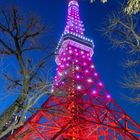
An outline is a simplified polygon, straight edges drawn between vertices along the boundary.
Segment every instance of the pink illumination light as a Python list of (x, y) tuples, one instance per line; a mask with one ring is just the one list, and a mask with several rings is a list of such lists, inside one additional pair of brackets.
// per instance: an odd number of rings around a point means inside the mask
[(102, 86), (104, 85), (100, 82), (99, 85)]
[(86, 65), (88, 64), (84, 62), (85, 63), (83, 63), (85, 67)]
[(81, 77), (78, 75), (75, 77), (78, 79)]
[(93, 74), (96, 76), (99, 74), (95, 73)]
[(109, 95), (106, 96), (107, 98), (111, 98), (111, 96)]
[(96, 91), (94, 90), (91, 92), (94, 94), (96, 94)]

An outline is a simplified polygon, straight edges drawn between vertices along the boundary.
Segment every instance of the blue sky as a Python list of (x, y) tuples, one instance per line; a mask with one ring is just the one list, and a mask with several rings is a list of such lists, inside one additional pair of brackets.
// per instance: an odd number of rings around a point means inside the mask
[[(123, 109), (129, 115), (140, 124), (140, 105), (130, 103), (124, 99), (123, 95), (129, 93), (129, 91), (121, 88), (120, 84), (122, 77), (126, 71), (121, 67), (122, 61), (126, 59), (127, 57), (123, 50), (113, 49), (107, 40), (103, 37), (101, 32), (98, 31), (99, 28), (101, 28), (106, 19), (110, 14), (112, 12), (120, 7), (118, 0), (111, 0), (106, 4), (102, 4), (97, 0), (95, 4), (91, 4), (86, 0), (80, 0), (79, 5), (80, 3), (80, 14), (85, 26), (86, 30), (85, 35), (93, 40), (95, 45), (95, 53), (93, 57), (93, 60), (97, 70), (104, 84), (114, 99)], [(67, 8), (67, 0), (5, 0), (7, 4), (12, 4), (14, 1), (20, 8), (21, 6), (22, 11), (27, 13), (30, 12), (40, 16), (41, 20), (49, 27), (49, 31), (47, 35), (40, 41), (43, 43), (47, 43), (49, 39), (55, 40), (57, 43), (63, 31), (66, 22)], [(5, 100), (0, 101), (0, 106), (1, 112), (9, 106), (15, 99), (15, 94), (9, 98), (5, 98)], [(11, 71), (15, 71), (15, 64), (14, 60), (10, 60), (9, 64), (5, 64), (3, 59), (2, 61), (4, 64), (0, 66), (2, 70), (3, 68), (6, 72), (10, 68)], [(3, 88), (4, 82), (1, 75), (0, 82), (0, 97), (2, 97), (3, 93), (6, 94), (6, 92)], [(56, 65), (54, 59), (47, 63), (52, 65), (52, 72), (51, 70), (52, 78), (55, 74)], [(53, 47), (48, 48), (48, 51), (51, 51), (55, 49), (53, 45)], [(0, 4), (3, 2), (0, 0)], [(122, 1), (124, 0), (119, 0)]]

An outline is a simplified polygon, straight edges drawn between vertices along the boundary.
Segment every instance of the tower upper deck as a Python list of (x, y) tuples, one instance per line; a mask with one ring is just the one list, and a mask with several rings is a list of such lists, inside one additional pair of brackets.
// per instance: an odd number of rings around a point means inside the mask
[(68, 7), (68, 11), (66, 25), (64, 29), (64, 32), (61, 37), (57, 47), (56, 50), (56, 51), (58, 55), (56, 58), (56, 62), (58, 65), (59, 61), (59, 57), (64, 50), (70, 45), (81, 49), (82, 50), (86, 51), (90, 54), (91, 58), (94, 52), (93, 47), (94, 49), (94, 44), (92, 40), (84, 36), (84, 32), (85, 30), (83, 22), (80, 18), (79, 9), (79, 7), (78, 0), (69, 0)]

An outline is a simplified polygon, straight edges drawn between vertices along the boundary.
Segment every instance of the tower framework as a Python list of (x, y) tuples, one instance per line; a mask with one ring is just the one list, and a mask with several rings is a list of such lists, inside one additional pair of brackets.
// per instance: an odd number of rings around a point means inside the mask
[(84, 27), (83, 23), (80, 18), (79, 13), (79, 5), (77, 0), (70, 0), (68, 7), (68, 14), (66, 26), (56, 50), (58, 54), (56, 58), (56, 62), (58, 66), (57, 71), (52, 89), (52, 94), (45, 102), (42, 106), (42, 109), (39, 110), (28, 119), (23, 126), (16, 131), (13, 135), (9, 137), (9, 140), (14, 140), (17, 138), (20, 140), (140, 140), (140, 126), (124, 112), (121, 108), (113, 99), (103, 84), (98, 74), (92, 61), (92, 56), (94, 53), (94, 45), (93, 41), (89, 39), (84, 36)]

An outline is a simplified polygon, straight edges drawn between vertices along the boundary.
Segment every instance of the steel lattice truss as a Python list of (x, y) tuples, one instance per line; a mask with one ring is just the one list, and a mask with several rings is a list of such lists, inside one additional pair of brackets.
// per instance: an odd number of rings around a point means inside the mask
[(84, 37), (83, 32), (84, 31), (82, 23), (79, 17), (79, 6), (77, 0), (72, 0), (69, 2), (68, 13), (68, 19), (64, 34), (63, 34), (58, 46), (57, 51), (59, 55), (57, 56), (56, 61), (58, 65), (57, 72), (52, 90), (52, 94), (46, 101), (42, 106), (42, 108), (36, 112), (33, 116), (28, 119), (23, 126), (16, 131), (8, 140), (13, 140), (17, 139), (22, 140), (140, 140), (140, 126), (125, 113), (121, 108), (113, 99), (109, 93), (105, 88), (100, 78), (99, 77), (91, 58), (93, 54), (93, 42), (89, 39)]
[[(15, 137), (22, 135), (21, 139), (30, 140), (34, 140), (38, 139), (45, 140), (77, 139), (82, 140), (131, 140), (135, 140), (139, 139), (140, 135), (140, 126), (127, 115), (115, 102), (109, 95), (109, 94), (103, 85), (98, 75), (91, 60), (85, 59), (83, 64), (81, 55), (75, 59), (75, 52), (69, 53), (71, 50), (71, 48), (78, 51), (76, 52), (82, 52), (79, 50), (69, 45), (69, 49), (62, 52), (71, 58), (69, 65), (66, 70), (62, 65), (58, 66), (57, 80), (55, 80), (59, 82), (54, 82), (54, 90), (59, 96), (50, 96), (47, 100), (43, 105), (41, 110), (36, 112), (14, 136)], [(62, 62), (65, 66), (68, 63), (63, 60)], [(77, 76), (77, 72), (81, 76), (79, 77)], [(92, 79), (87, 81), (89, 77)], [(78, 60), (78, 66), (76, 60)], [(78, 88), (79, 84), (81, 88)], [(89, 67), (87, 71), (87, 66)]]

